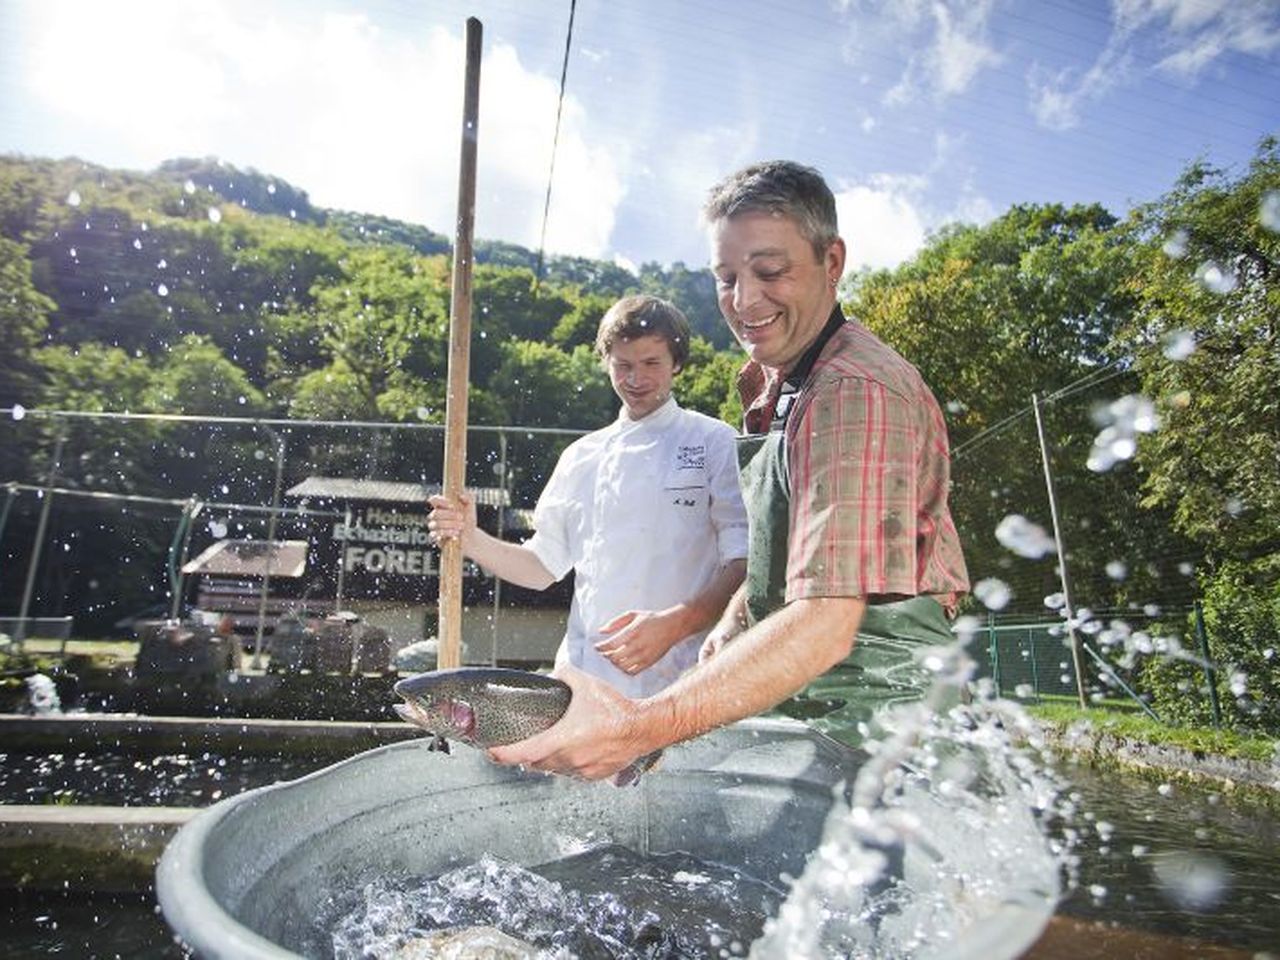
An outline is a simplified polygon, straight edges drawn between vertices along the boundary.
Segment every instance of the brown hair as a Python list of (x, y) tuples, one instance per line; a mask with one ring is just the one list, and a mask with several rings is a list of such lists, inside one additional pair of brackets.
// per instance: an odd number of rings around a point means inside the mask
[(631, 295), (619, 299), (606, 313), (600, 322), (594, 348), (602, 359), (606, 359), (617, 341), (629, 341), (645, 336), (657, 336), (666, 341), (677, 369), (683, 369), (688, 358), (691, 329), (685, 316), (674, 304), (652, 295)]

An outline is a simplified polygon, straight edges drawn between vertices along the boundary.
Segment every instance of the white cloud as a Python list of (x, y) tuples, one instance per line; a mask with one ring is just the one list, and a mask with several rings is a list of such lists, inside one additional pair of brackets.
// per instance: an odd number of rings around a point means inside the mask
[(917, 205), (916, 190), (892, 178), (880, 177), (874, 183), (858, 185), (841, 189), (836, 195), (838, 217), (848, 250), (846, 273), (866, 267), (878, 269), (894, 267), (913, 256), (923, 245), (927, 233), (924, 216)]
[(1003, 58), (985, 42), (986, 23), (991, 11), (991, 2), (974, 4), (958, 5), (959, 16), (942, 3), (936, 4), (933, 11), (936, 28), (935, 42), (928, 61), (936, 89), (942, 96), (950, 96), (965, 92), (983, 67), (998, 66)]
[(884, 94), (883, 102), (889, 105), (902, 105), (927, 94), (942, 99), (965, 93), (984, 68), (1000, 66), (1004, 58), (987, 39), (988, 24), (994, 12), (995, 0), (902, 0), (890, 4), (844, 0), (836, 6), (849, 22), (852, 31), (844, 46), (844, 55), (851, 63), (880, 58), (885, 50), (913, 50), (898, 78)]
[(1145, 31), (1159, 50), (1166, 51), (1157, 64), (1159, 70), (1188, 78), (1193, 77), (1224, 54), (1235, 52), (1264, 57), (1280, 48), (1280, 7), (1272, 0), (1115, 0), (1115, 32), (1127, 41), (1134, 41)]
[[(382, 32), (364, 13), (319, 13), (302, 6), (287, 20), (282, 7), (211, 4), (190, 5), (148, 0), (117, 4), (47, 1), (26, 6), (25, 94), (65, 135), (61, 151), (145, 169), (173, 156), (217, 155), (229, 163), (279, 175), (308, 191), (316, 204), (402, 217), (450, 235), (455, 221), (462, 92), (462, 37), (439, 28), (415, 37)], [(539, 237), (558, 95), (558, 80), (526, 70), (511, 46), (488, 46), (482, 66), (478, 156), (476, 235), (536, 246)], [(551, 251), (601, 257), (609, 247), (617, 206), (622, 201), (624, 150), (591, 135), (584, 111), (571, 95), (564, 104), (547, 241)]]
[(1108, 42), (1092, 66), (1082, 74), (1068, 70), (1050, 74), (1035, 65), (1028, 74), (1032, 111), (1038, 123), (1049, 129), (1064, 131), (1079, 125), (1083, 106), (1104, 96), (1116, 86), (1134, 81), (1142, 75), (1135, 66), (1139, 55), (1156, 61), (1154, 71), (1191, 81), (1223, 55), (1234, 52), (1264, 57), (1280, 49), (1280, 6), (1272, 0), (1113, 0), (1113, 27)]

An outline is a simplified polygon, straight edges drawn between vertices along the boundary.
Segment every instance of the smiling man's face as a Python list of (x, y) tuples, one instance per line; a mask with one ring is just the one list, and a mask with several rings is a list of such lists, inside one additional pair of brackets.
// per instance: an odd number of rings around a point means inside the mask
[(720, 309), (732, 332), (752, 359), (765, 366), (788, 370), (799, 358), (823, 328), (836, 302), (836, 286), (844, 265), (845, 249), (842, 239), (834, 240), (819, 259), (791, 217), (752, 211), (716, 221), (710, 228), (711, 260)]

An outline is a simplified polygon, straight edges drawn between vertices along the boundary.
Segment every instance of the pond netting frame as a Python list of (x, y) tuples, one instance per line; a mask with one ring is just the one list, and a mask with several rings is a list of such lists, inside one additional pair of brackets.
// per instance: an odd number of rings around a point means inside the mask
[[(278, 529), (306, 520), (351, 523), (350, 512), (281, 502), (285, 478), (301, 465), (308, 474), (314, 451), (323, 450), (328, 464), (364, 456), (359, 472), (377, 480), (398, 469), (397, 481), (404, 481), (406, 462), (419, 458), (407, 481), (432, 490), (440, 485), (427, 478), (443, 457), (444, 424), (430, 423), (266, 418), (30, 409), (0, 408), (14, 427), (38, 433), (25, 438), (32, 451), (26, 477), (7, 479), (0, 513), (0, 579), (9, 581), (10, 596), (19, 573), (24, 579), (16, 616), (8, 617), (16, 650), (55, 612), (61, 625), (66, 597), (48, 596), (40, 587), (55, 506), (77, 503), (124, 515), (162, 514), (166, 528), (163, 567), (165, 605), (173, 618), (182, 610), (187, 583), (181, 570), (189, 557), (195, 517), (214, 518), (229, 531), (274, 543)], [(120, 423), (134, 430), (211, 430), (252, 432), (261, 439), (248, 443), (260, 464), (254, 477), (241, 477), (240, 490), (181, 487), (171, 496), (112, 489), (85, 489), (63, 467), (78, 456), (71, 436), (79, 426), (104, 431)], [(529, 513), (519, 505), (529, 499), (528, 490), (540, 489), (564, 444), (591, 431), (578, 427), (468, 425), (468, 433), (478, 435), (469, 466), (468, 488), (479, 487), (488, 468), (497, 479), (497, 489), (486, 488), (496, 513), (487, 520), (501, 531)], [(38, 505), (26, 526), (36, 528), (25, 548), (15, 541), (23, 506)], [(168, 437), (180, 455), (196, 459), (196, 444)], [(502, 598), (500, 582), (491, 577), (494, 630)], [(409, 456), (395, 454), (395, 435), (413, 437)], [(255, 662), (261, 648), (264, 617), (260, 607), (255, 640)], [(269, 565), (260, 585), (264, 608), (272, 573)], [(226, 493), (259, 493), (259, 502)], [(484, 572), (469, 565), (469, 574)]]

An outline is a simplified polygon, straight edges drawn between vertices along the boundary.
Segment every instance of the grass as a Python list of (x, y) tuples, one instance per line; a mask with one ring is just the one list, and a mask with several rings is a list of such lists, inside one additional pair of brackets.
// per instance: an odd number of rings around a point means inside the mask
[(1268, 736), (1207, 728), (1171, 726), (1161, 723), (1134, 709), (1081, 708), (1070, 702), (1044, 702), (1026, 707), (1032, 715), (1053, 727), (1062, 728), (1084, 720), (1097, 729), (1122, 737), (1161, 746), (1178, 747), (1186, 750), (1251, 761), (1271, 762), (1277, 754), (1277, 740)]

